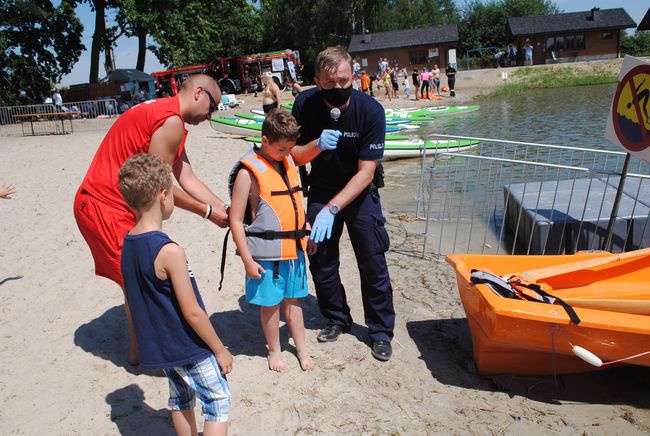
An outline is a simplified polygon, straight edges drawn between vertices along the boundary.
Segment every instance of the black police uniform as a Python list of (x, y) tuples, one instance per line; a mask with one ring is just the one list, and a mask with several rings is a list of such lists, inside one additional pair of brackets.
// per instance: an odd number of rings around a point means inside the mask
[[(359, 268), (365, 319), (372, 341), (392, 340), (395, 320), (391, 283), (384, 253), (389, 249), (389, 239), (375, 182), (335, 216), (331, 237), (320, 244), (318, 251), (310, 259), (310, 267), (321, 312), (332, 323), (347, 329), (352, 325), (352, 319), (339, 273), (339, 241), (345, 222)], [(383, 157), (385, 137), (385, 112), (382, 106), (372, 98), (361, 92), (352, 89), (349, 106), (334, 126), (321, 92), (315, 87), (299, 94), (295, 101), (292, 112), (301, 127), (301, 136), (296, 143), (302, 145), (319, 138), (323, 129), (334, 128), (342, 132), (336, 150), (321, 152), (311, 163), (309, 186), (307, 218), (312, 225), (318, 213), (349, 181), (358, 172), (358, 160), (377, 160)]]

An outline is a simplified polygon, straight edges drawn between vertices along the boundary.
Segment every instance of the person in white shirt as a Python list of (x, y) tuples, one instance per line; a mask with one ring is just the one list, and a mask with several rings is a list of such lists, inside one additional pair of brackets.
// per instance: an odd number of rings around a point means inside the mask
[(52, 96), (52, 101), (57, 111), (62, 111), (63, 103), (61, 95), (58, 88), (55, 88), (54, 92)]

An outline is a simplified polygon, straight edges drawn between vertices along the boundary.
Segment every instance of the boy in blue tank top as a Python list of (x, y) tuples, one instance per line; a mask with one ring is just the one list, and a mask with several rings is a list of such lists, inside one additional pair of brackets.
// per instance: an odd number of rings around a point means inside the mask
[(119, 185), (126, 202), (136, 215), (136, 224), (125, 237), (121, 261), (121, 266), (127, 300), (131, 309), (141, 363), (144, 368), (162, 368), (168, 378), (170, 390), (169, 406), (172, 410), (172, 420), (178, 434), (198, 434), (194, 413), (195, 396), (199, 397), (205, 421), (203, 435), (227, 435), (227, 419), (231, 404), (230, 388), (225, 376), (232, 370), (233, 358), (217, 335), (208, 317), (193, 274), (183, 250), (162, 232), (162, 222), (171, 216), (174, 206), (171, 167), (158, 157), (150, 154), (139, 154), (126, 161), (119, 172)]
[(315, 365), (306, 348), (303, 314), (299, 299), (308, 296), (307, 274), (304, 251), (306, 245), (307, 227), (298, 171), (289, 153), (299, 135), (299, 127), (295, 119), (285, 111), (275, 110), (268, 114), (262, 126), (262, 146), (244, 155), (235, 167), (231, 175), (232, 187), (232, 198), (229, 216), (233, 239), (246, 269), (246, 299), (248, 303), (260, 306), (260, 321), (268, 348), (268, 365), (271, 370), (281, 372), (287, 367), (282, 359), (279, 335), (280, 305), (284, 308), (285, 317), (296, 347), (297, 355), (302, 370), (309, 370)]

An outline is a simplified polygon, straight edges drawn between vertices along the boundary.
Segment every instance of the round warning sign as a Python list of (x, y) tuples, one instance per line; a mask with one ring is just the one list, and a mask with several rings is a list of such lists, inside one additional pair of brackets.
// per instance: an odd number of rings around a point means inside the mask
[(620, 82), (614, 97), (611, 114), (611, 119), (616, 137), (623, 147), (632, 152), (638, 152), (650, 147), (650, 65), (638, 65), (627, 72)]

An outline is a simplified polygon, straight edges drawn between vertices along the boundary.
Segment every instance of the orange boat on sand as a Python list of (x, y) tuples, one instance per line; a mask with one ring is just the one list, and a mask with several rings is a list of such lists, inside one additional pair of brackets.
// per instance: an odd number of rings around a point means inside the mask
[(582, 252), (574, 255), (540, 256), (480, 255), (456, 254), (447, 256), (447, 260), (456, 270), (459, 292), (466, 314), (472, 337), (474, 359), (479, 373), (533, 375), (583, 372), (614, 364), (630, 364), (650, 366), (650, 248), (621, 254), (602, 252)]

